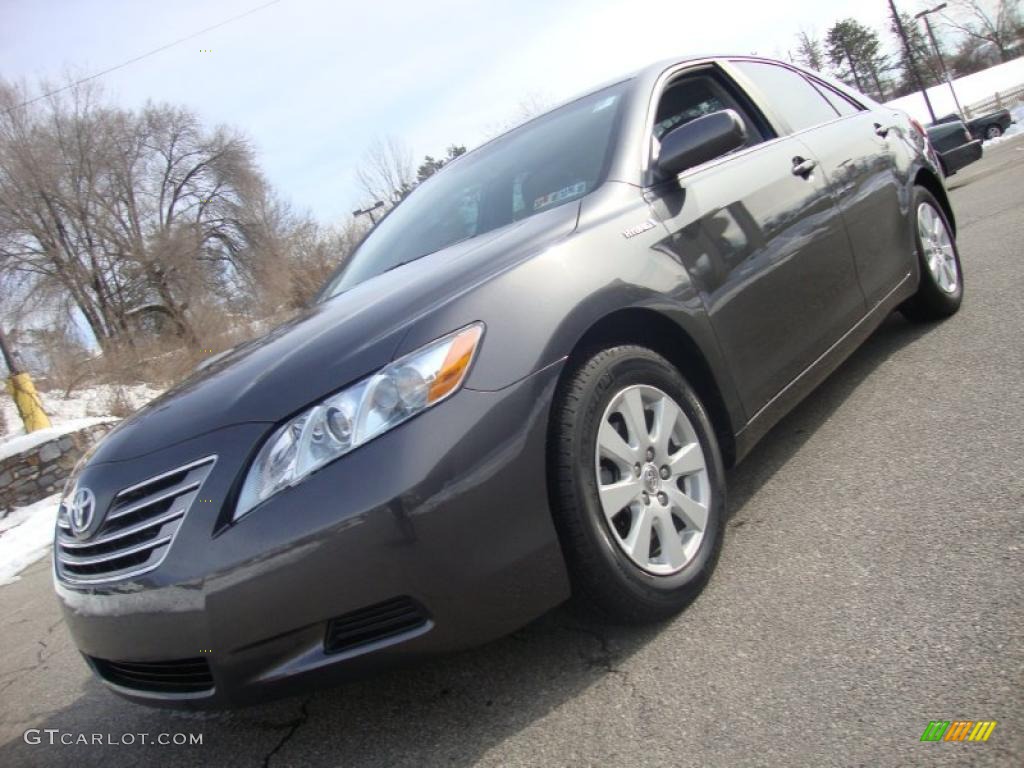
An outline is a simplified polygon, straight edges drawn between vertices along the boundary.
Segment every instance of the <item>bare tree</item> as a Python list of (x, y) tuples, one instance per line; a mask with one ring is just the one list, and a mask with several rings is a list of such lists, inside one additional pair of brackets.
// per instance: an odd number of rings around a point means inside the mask
[(505, 118), (487, 125), (484, 130), (485, 134), (492, 137), (497, 136), (519, 126), (550, 109), (553, 104), (553, 100), (549, 93), (541, 91), (531, 91), (521, 98), (509, 115)]
[(208, 131), (190, 111), (165, 105), (148, 105), (140, 114), (104, 106), (94, 85), (80, 85), (23, 109), (25, 89), (0, 83), (0, 276), (21, 286), (28, 297), (67, 296), (105, 350), (114, 340), (131, 340), (139, 316), (165, 318), (168, 327), (190, 344), (197, 341), (188, 313), (191, 301), (224, 302), (252, 289), (259, 262), (269, 256), (248, 235), (257, 229), (250, 220), (261, 213), (267, 186), (255, 166), (252, 150), (242, 135), (223, 127)]
[(25, 279), (25, 283), (40, 282), (43, 290), (57, 284), (67, 292), (101, 345), (117, 334), (119, 319), (110, 299), (114, 293), (109, 274), (104, 272), (96, 235), (89, 221), (97, 203), (94, 185), (97, 161), (105, 151), (95, 143), (96, 135), (85, 126), (93, 110), (95, 92), (90, 85), (74, 90), (66, 101), (53, 96), (36, 111), (15, 108), (25, 97), (25, 89), (0, 83), (0, 268)]
[(1001, 61), (1005, 62), (1012, 58), (1011, 50), (1019, 37), (1021, 28), (1020, 0), (995, 0), (995, 2), (982, 2), (982, 0), (951, 0), (950, 5), (955, 15), (943, 14), (943, 20), (947, 26), (971, 38), (992, 44), (997, 50)]
[(348, 258), (367, 230), (365, 223), (350, 217), (338, 228), (326, 228), (320, 225), (308, 214), (296, 214), (288, 204), (268, 195), (260, 204), (266, 208), (248, 224), (252, 229), (246, 234), (266, 256), (256, 268), (257, 287), (255, 298), (270, 316), (281, 317), (310, 305), (330, 274)]
[(356, 173), (357, 180), (371, 203), (380, 200), (391, 206), (402, 200), (415, 187), (416, 177), (411, 152), (405, 144), (397, 138), (391, 136), (375, 140), (366, 152), (361, 166)]

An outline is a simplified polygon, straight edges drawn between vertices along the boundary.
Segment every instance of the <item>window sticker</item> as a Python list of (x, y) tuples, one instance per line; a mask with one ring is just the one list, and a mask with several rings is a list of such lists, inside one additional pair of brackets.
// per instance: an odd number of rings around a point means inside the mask
[(533, 205), (533, 210), (535, 211), (553, 204), (584, 193), (586, 189), (586, 183), (582, 181), (547, 195), (536, 198)]

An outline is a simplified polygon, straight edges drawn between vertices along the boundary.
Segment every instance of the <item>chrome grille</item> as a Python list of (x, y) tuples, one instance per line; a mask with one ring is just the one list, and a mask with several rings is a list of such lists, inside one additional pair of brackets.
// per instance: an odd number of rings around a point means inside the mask
[(71, 531), (66, 504), (62, 503), (57, 517), (56, 558), (58, 576), (65, 581), (77, 583), (99, 583), (136, 576), (154, 569), (162, 562), (185, 515), (197, 496), (216, 459), (210, 456), (121, 490), (115, 497), (99, 528), (87, 539), (76, 538)]

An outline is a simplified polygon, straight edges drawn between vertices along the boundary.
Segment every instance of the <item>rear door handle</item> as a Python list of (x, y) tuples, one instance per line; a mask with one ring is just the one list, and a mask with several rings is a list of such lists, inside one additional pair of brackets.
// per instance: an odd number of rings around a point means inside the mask
[(805, 178), (809, 177), (811, 173), (816, 166), (816, 161), (812, 159), (806, 159), (799, 156), (793, 158), (792, 173), (795, 175)]
[(876, 135), (883, 138), (887, 137), (890, 128), (884, 126), (879, 123), (874, 123), (874, 128)]

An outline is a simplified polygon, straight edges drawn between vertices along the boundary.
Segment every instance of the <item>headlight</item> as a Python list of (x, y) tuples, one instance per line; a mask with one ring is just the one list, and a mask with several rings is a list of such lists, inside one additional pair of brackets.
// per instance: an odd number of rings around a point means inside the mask
[(290, 420), (274, 432), (261, 448), (246, 476), (234, 515), (236, 520), (275, 493), (302, 480), (317, 469), (364, 444), (443, 400), (457, 391), (470, 367), (483, 332), (483, 324), (476, 323), (431, 343), (395, 361), (380, 371), (314, 405)]

